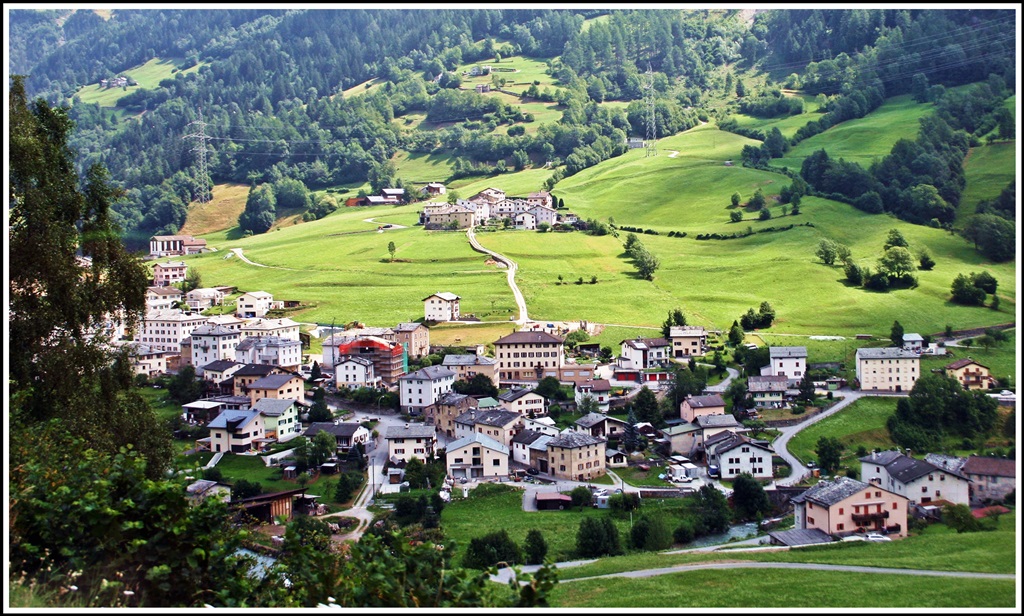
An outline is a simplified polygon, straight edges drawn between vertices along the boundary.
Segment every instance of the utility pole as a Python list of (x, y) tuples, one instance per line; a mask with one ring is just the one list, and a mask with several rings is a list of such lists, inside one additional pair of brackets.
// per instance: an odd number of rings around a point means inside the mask
[(210, 138), (205, 135), (205, 129), (206, 123), (203, 121), (201, 107), (199, 110), (199, 119), (188, 124), (189, 128), (194, 125), (198, 127), (198, 133), (194, 133), (183, 136), (183, 139), (195, 139), (198, 141), (191, 151), (198, 154), (198, 159), (199, 167), (197, 181), (199, 185), (198, 193), (196, 196), (196, 200), (201, 203), (208, 203), (211, 199), (206, 162), (207, 142)]

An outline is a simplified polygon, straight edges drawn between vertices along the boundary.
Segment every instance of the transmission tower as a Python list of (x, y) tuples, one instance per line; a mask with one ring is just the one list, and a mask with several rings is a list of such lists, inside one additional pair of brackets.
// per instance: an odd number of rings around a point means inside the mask
[(645, 91), (645, 101), (647, 112), (646, 126), (647, 130), (646, 139), (646, 157), (657, 156), (656, 143), (656, 134), (657, 136), (655, 107), (654, 86), (653, 73), (649, 65), (646, 75), (646, 82), (643, 87)]
[(205, 129), (206, 123), (203, 121), (201, 109), (199, 109), (199, 119), (188, 124), (188, 127), (197, 126), (198, 132), (183, 136), (184, 139), (197, 139), (196, 144), (191, 151), (198, 154), (199, 169), (196, 179), (199, 185), (199, 191), (196, 197), (198, 202), (202, 203), (206, 203), (210, 201), (211, 197), (209, 189), (209, 180), (207, 172), (206, 161), (207, 141), (211, 138), (205, 135)]

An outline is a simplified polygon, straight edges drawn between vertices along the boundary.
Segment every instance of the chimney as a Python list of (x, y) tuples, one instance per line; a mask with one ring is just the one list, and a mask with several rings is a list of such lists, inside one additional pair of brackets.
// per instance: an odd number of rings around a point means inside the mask
[(871, 457), (873, 460), (877, 458), (877, 450), (873, 449), (871, 455)]
[(907, 447), (905, 455), (908, 457), (912, 457), (912, 451), (909, 447), (908, 449)]

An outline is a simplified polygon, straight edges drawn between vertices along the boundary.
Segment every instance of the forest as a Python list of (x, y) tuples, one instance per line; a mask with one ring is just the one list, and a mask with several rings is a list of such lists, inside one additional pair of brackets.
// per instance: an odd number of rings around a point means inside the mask
[[(456, 156), (455, 176), (550, 163), (554, 170), (548, 185), (625, 151), (625, 137), (645, 135), (647, 89), (654, 95), (659, 138), (710, 120), (766, 144), (745, 152), (745, 164), (767, 167), (790, 146), (847, 119), (865, 116), (887, 97), (907, 93), (936, 104), (941, 112), (916, 142), (899, 143), (877, 169), (865, 170), (840, 161), (817, 161), (810, 189), (872, 211), (888, 211), (920, 224), (947, 223), (963, 188), (955, 170), (973, 136), (1012, 123), (1002, 102), (1016, 87), (1012, 13), (993, 10), (800, 9), (757, 12), (748, 22), (739, 11), (489, 9), (485, 10), (257, 10), (197, 11), (183, 10), (116, 10), (108, 20), (89, 10), (11, 11), (12, 74), (26, 74), (26, 91), (55, 105), (68, 105), (76, 127), (70, 139), (80, 173), (99, 162), (125, 194), (111, 212), (129, 245), (140, 249), (151, 234), (178, 232), (191, 202), (206, 188), (222, 182), (260, 183), (296, 179), (310, 190), (367, 182), (374, 188), (405, 185), (390, 161), (400, 151)], [(457, 66), (501, 56), (520, 55), (545, 61), (557, 88), (524, 88), (520, 101), (552, 99), (561, 111), (560, 119), (523, 132), (535, 119), (508, 102), (461, 89)], [(121, 97), (114, 110), (77, 99), (77, 90), (158, 57), (181, 59), (174, 76)], [(765, 118), (802, 113), (802, 101), (781, 95), (784, 87), (826, 97), (820, 118), (801, 127), (789, 143), (730, 123), (729, 109)], [(905, 208), (907, 192), (920, 183), (934, 185), (945, 205), (929, 204), (924, 196)], [(199, 122), (204, 130), (209, 178), (204, 188), (196, 174)], [(732, 73), (741, 68), (766, 74), (766, 86), (748, 90)], [(431, 129), (402, 130), (394, 119), (412, 113), (424, 113)], [(384, 81), (383, 87), (356, 97), (339, 93), (375, 77)], [(986, 82), (967, 94), (946, 89), (972, 82)], [(935, 127), (952, 143), (924, 134)], [(733, 105), (723, 108), (716, 101), (725, 93)], [(626, 107), (604, 106), (610, 100), (623, 101)]]

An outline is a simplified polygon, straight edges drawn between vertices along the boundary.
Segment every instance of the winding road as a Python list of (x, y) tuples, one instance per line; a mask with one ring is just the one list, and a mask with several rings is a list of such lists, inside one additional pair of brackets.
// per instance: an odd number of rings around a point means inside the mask
[(516, 262), (505, 256), (483, 247), (476, 238), (473, 228), (471, 227), (467, 229), (467, 237), (474, 250), (491, 256), (496, 260), (505, 264), (507, 268), (507, 279), (518, 307), (519, 317), (515, 322), (521, 326), (529, 321), (525, 299), (515, 281), (515, 276), (518, 266)]

